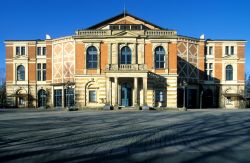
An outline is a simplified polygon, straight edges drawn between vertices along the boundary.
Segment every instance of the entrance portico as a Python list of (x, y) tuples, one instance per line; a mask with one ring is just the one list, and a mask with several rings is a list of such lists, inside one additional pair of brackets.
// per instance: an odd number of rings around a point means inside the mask
[(143, 73), (106, 73), (106, 94), (107, 98), (106, 99), (108, 104), (115, 106), (122, 107), (137, 107), (147, 105), (147, 84), (148, 80), (146, 71)]

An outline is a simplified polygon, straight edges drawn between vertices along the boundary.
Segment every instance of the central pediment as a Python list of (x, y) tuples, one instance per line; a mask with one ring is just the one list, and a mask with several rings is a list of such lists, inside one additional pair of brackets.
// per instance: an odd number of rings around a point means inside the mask
[(88, 28), (86, 29), (89, 30), (102, 30), (109, 29), (111, 25), (141, 25), (145, 26), (145, 28), (152, 30), (162, 30), (164, 29), (160, 27), (143, 19), (137, 17), (128, 13), (122, 13), (118, 15), (109, 19), (103, 21), (99, 23)]

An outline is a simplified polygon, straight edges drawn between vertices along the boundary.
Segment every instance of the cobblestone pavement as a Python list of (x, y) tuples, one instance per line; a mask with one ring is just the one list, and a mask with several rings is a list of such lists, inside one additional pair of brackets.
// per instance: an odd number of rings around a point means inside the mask
[(238, 163), (250, 162), (250, 110), (190, 110), (186, 112), (174, 111), (77, 111), (73, 112), (61, 111), (4, 111), (0, 110), (0, 162), (63, 162), (125, 162), (181, 162), (185, 163), (190, 162), (224, 162), (229, 163), (240, 162)]

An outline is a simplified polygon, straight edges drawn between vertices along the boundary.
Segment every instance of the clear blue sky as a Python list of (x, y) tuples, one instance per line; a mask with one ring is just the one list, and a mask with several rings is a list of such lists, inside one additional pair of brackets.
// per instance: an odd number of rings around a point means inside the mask
[[(126, 2), (126, 8), (128, 12), (136, 16), (163, 27), (177, 30), (178, 34), (197, 37), (204, 33), (206, 38), (217, 39), (242, 39), (250, 41), (250, 0), (211, 0), (207, 1), (197, 0), (66, 0), (4, 0), (0, 2), (0, 62), (0, 68), (5, 68), (5, 53), (4, 40), (13, 39), (44, 39), (46, 33), (50, 34), (54, 38), (74, 34), (75, 30), (88, 27), (101, 21), (114, 16), (122, 12), (124, 4)], [(246, 50), (246, 72), (250, 73), (250, 46), (248, 42)]]

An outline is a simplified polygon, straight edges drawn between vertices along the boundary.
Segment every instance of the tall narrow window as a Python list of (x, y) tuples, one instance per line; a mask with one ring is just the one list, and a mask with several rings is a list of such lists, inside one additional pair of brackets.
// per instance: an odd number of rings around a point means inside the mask
[(92, 90), (90, 90), (89, 93), (89, 102), (96, 102), (96, 91)]
[(24, 81), (25, 79), (25, 69), (23, 65), (19, 65), (17, 68), (17, 80), (20, 81)]
[(45, 81), (46, 79), (46, 63), (38, 63), (37, 66), (37, 80), (40, 81)]
[(121, 49), (120, 64), (131, 64), (132, 58), (132, 56), (130, 48), (127, 46), (126, 46)]
[(25, 55), (25, 47), (23, 45), (21, 48), (21, 55)]
[(46, 100), (47, 94), (45, 90), (41, 89), (40, 91), (39, 89), (38, 96), (38, 107), (42, 107), (46, 106)]
[(56, 89), (58, 90), (54, 90), (54, 103), (55, 107), (61, 107), (62, 105), (62, 90), (60, 89)]
[(66, 90), (65, 88), (65, 97), (64, 102), (65, 104), (64, 105), (68, 107), (73, 106), (74, 106), (75, 102), (74, 99), (74, 88), (69, 88), (69, 86)]
[(43, 77), (43, 81), (47, 80), (46, 79), (46, 63), (43, 63), (43, 67), (42, 71)]
[(41, 55), (41, 47), (37, 47), (37, 55)]
[(205, 66), (205, 73), (206, 71), (205, 76), (205, 80), (213, 80), (213, 63), (206, 63)]
[(41, 48), (43, 49), (42, 55), (46, 55), (46, 47)]
[(87, 51), (87, 68), (97, 68), (97, 49), (93, 46), (92, 46), (88, 48)]
[(37, 80), (40, 81), (41, 81), (41, 63), (38, 63), (37, 66)]
[(233, 69), (232, 65), (227, 65), (226, 68), (226, 80), (233, 80)]
[(160, 69), (165, 68), (165, 51), (163, 47), (161, 46), (157, 47), (155, 49), (155, 67), (156, 69)]
[(16, 55), (20, 55), (21, 54), (20, 47), (16, 47)]

